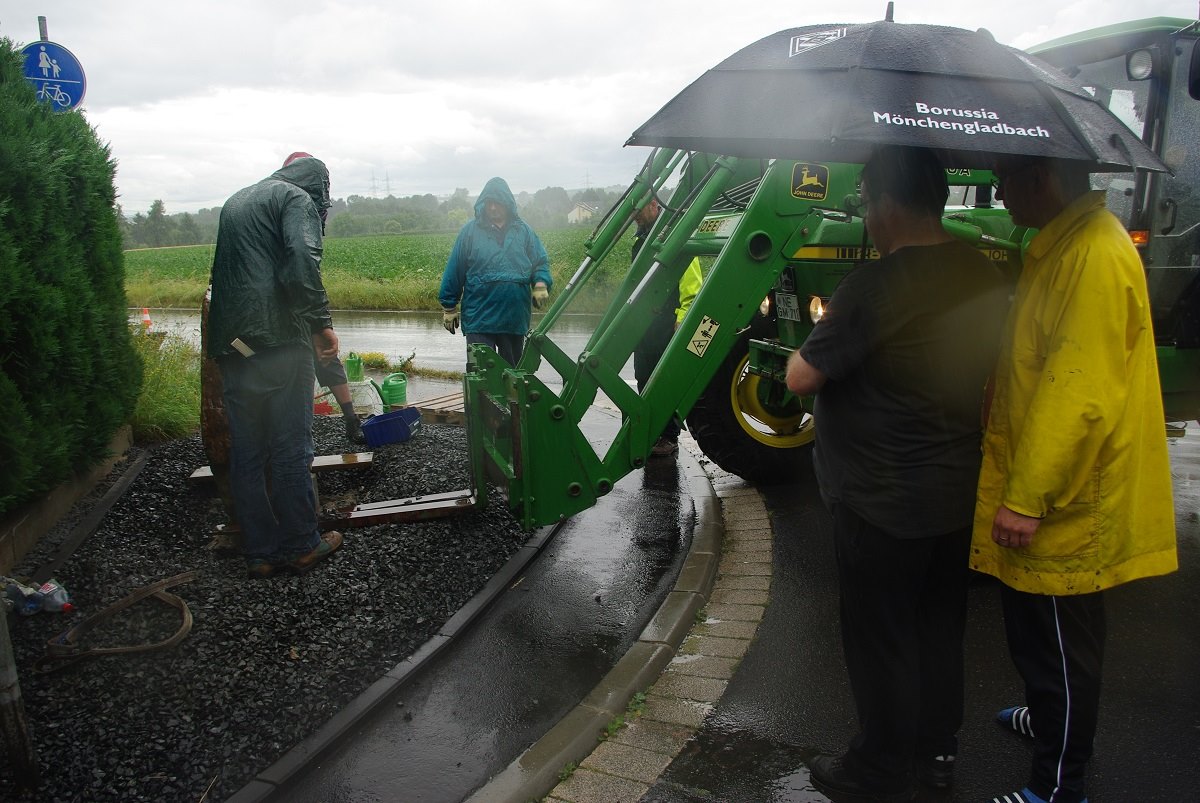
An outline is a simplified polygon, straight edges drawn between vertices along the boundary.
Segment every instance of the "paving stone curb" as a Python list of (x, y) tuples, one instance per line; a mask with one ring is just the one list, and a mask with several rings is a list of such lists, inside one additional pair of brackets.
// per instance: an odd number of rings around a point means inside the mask
[[(751, 485), (708, 462), (685, 432), (680, 453), (696, 507), (696, 526), (689, 554), (675, 586), (637, 642), (587, 698), (532, 747), (468, 799), (468, 803), (527, 803), (533, 799), (569, 803), (631, 803), (641, 799), (697, 730), (719, 699), (754, 637), (765, 610), (770, 582), (771, 529), (763, 499)], [(625, 725), (601, 742), (600, 735), (618, 716), (626, 716)], [(639, 691), (646, 695), (636, 713), (627, 713), (627, 707)]]

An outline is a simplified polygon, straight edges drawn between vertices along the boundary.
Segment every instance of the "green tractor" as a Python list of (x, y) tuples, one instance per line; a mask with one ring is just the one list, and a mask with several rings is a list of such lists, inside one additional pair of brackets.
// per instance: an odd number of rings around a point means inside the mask
[(1169, 422), (1200, 419), (1200, 157), (1200, 49), (1196, 47), (1200, 22), (1175, 18), (1154, 18), (1091, 30), (1030, 48), (1029, 52), (1067, 73), (1095, 93), (1099, 99), (1164, 160), (1174, 175), (1145, 172), (1095, 175), (1093, 185), (1106, 190), (1109, 209), (1122, 219), (1143, 256), (1152, 306), (1164, 405)]
[[(643, 467), (658, 433), (672, 416), (679, 415), (705, 455), (722, 468), (757, 483), (790, 479), (807, 460), (813, 435), (812, 400), (791, 395), (784, 382), (786, 359), (804, 340), (842, 276), (875, 254), (855, 206), (860, 165), (823, 162), (742, 158), (659, 148), (590, 237), (583, 262), (530, 336), (520, 364), (508, 367), (493, 351), (475, 347), (464, 383), (473, 467), (479, 489), (489, 481), (505, 492), (512, 512), (525, 528), (549, 524), (588, 508), (626, 474)], [(1192, 197), (1198, 161), (1186, 152), (1196, 140), (1200, 70), (1195, 21), (1155, 19), (1097, 30), (1050, 43), (1032, 51), (1094, 90), (1175, 171), (1175, 175), (1121, 174), (1096, 176), (1145, 256), (1153, 306), (1168, 420), (1200, 419), (1200, 199)], [(947, 170), (952, 194), (943, 219), (948, 232), (982, 250), (1015, 278), (1030, 231), (1016, 226), (993, 198), (989, 171)], [(604, 260), (628, 258), (620, 246), (636, 212), (656, 197), (664, 210), (582, 352), (571, 356), (553, 342), (554, 327)], [(655, 313), (664, 305), (693, 256), (709, 262), (704, 285), (641, 394), (619, 376)], [(582, 433), (579, 423), (601, 392), (621, 411), (623, 425), (601, 454)], [(548, 384), (537, 375), (550, 370), (562, 381)]]

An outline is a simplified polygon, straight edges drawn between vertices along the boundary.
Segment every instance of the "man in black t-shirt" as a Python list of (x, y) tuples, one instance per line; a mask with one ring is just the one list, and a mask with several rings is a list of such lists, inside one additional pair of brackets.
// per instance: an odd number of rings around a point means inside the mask
[(833, 791), (891, 800), (909, 800), (914, 768), (920, 781), (939, 787), (950, 786), (963, 710), (962, 650), (968, 573), (967, 562), (980, 458), (982, 396), (997, 354), (1007, 307), (1007, 289), (999, 270), (977, 250), (948, 236), (940, 221), (948, 191), (944, 170), (930, 151), (894, 147), (879, 149), (863, 169), (861, 199), (864, 221), (882, 259), (856, 268), (843, 279), (810, 336), (788, 362), (787, 386), (798, 395), (816, 394), (816, 471), (822, 495), (833, 514), (843, 645), (861, 728), (842, 756), (816, 756), (810, 767), (813, 780)]

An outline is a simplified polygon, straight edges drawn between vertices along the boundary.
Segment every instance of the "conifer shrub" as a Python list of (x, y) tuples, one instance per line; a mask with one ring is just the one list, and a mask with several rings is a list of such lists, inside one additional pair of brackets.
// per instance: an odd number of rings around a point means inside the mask
[(122, 248), (116, 208), (115, 165), (108, 150), (80, 112), (57, 112), (37, 101), (31, 84), (23, 77), (20, 50), (9, 40), (0, 38), (0, 414), (4, 416), (0, 429), (0, 514), (41, 494), (104, 458), (112, 437), (132, 412), (142, 381), (142, 366), (132, 346), (126, 315)]

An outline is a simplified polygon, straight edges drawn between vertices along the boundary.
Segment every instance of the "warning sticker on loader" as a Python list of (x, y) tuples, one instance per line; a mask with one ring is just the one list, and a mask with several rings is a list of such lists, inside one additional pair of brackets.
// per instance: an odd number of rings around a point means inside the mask
[(688, 351), (699, 357), (703, 357), (706, 350), (718, 330), (720, 325), (709, 317), (704, 316), (699, 325), (691, 337), (688, 344)]

